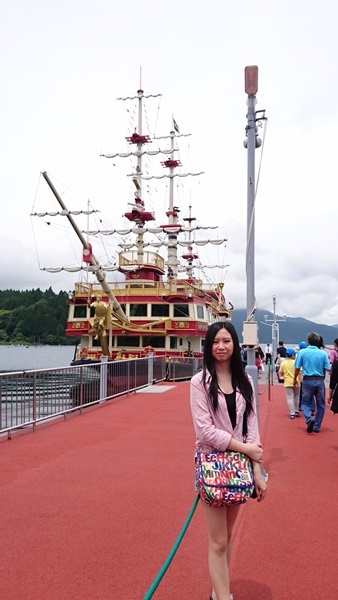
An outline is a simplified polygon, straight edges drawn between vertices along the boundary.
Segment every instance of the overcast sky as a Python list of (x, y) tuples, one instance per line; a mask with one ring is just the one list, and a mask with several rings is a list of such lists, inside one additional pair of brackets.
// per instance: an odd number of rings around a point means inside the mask
[[(52, 275), (38, 269), (43, 266), (68, 264), (61, 232), (44, 224), (32, 226), (31, 211), (48, 209), (46, 187), (39, 174), (46, 170), (73, 209), (84, 208), (88, 198), (112, 227), (121, 226), (130, 196), (130, 183), (119, 163), (99, 157), (102, 152), (122, 151), (130, 114), (117, 98), (135, 93), (140, 84), (140, 66), (144, 93), (164, 94), (149, 110), (149, 121), (154, 133), (169, 133), (173, 113), (182, 133), (193, 133), (183, 152), (184, 171), (205, 171), (204, 175), (188, 183), (178, 200), (193, 205), (193, 212), (202, 224), (219, 224), (228, 239), (226, 253), (216, 258), (231, 266), (224, 270), (225, 295), (237, 309), (246, 307), (246, 280), (245, 263), (247, 208), (247, 153), (243, 146), (246, 122), (246, 97), (244, 89), (244, 66), (259, 66), (259, 87), (256, 109), (266, 111), (267, 124), (259, 133), (265, 136), (264, 151), (256, 150), (257, 175), (260, 167), (255, 220), (255, 295), (258, 307), (272, 311), (275, 294), (277, 315), (301, 316), (325, 324), (338, 324), (337, 233), (337, 125), (338, 121), (337, 4), (332, 0), (249, 1), (233, 2), (222, 0), (207, 3), (196, 0), (134, 0), (113, 0), (3, 1), (0, 8), (1, 152), (0, 158), (2, 223), (1, 289), (72, 289), (77, 274)], [(165, 209), (160, 182), (150, 194), (149, 210)], [(78, 241), (71, 240), (75, 253), (80, 251)], [(162, 121), (156, 119), (159, 107)]]

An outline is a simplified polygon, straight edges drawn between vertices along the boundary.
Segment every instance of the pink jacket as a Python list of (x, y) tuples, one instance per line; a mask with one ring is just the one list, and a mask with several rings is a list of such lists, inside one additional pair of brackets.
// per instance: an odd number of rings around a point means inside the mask
[[(226, 450), (232, 437), (243, 442), (243, 417), (246, 406), (245, 400), (241, 393), (237, 391), (236, 396), (236, 428), (233, 430), (230, 418), (228, 413), (226, 401), (222, 392), (219, 392), (218, 397), (219, 408), (216, 413), (213, 412), (212, 406), (202, 383), (202, 370), (191, 379), (190, 392), (190, 402), (193, 422), (196, 434), (196, 450), (200, 450), (204, 452), (210, 452), (214, 449), (223, 451)], [(250, 443), (260, 441), (257, 415), (256, 412), (256, 401), (254, 396), (253, 401), (253, 409), (248, 416), (247, 421), (247, 427), (248, 431), (246, 441)]]
[(338, 350), (336, 348), (332, 348), (330, 352), (329, 359), (330, 364), (332, 365), (334, 361), (338, 359)]

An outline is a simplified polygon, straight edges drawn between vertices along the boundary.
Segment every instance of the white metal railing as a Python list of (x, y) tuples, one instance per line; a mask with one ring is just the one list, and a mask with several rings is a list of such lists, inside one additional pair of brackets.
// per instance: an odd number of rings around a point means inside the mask
[(164, 380), (171, 381), (189, 379), (201, 368), (201, 359), (193, 358), (166, 361), (164, 356), (150, 356), (146, 358), (129, 360), (102, 362), (51, 369), (23, 371), (7, 373), (0, 373), (0, 394), (1, 400), (0, 423), (0, 435), (7, 434), (10, 439), (12, 431), (30, 427), (35, 431), (37, 423), (62, 416), (66, 419), (67, 414), (77, 411), (81, 413), (84, 407), (105, 401)]
[(163, 381), (166, 375), (166, 365), (164, 357), (158, 357), (155, 362), (152, 357), (142, 359), (97, 363), (72, 366), (55, 369), (36, 370), (5, 373), (0, 373), (0, 394), (1, 400), (0, 423), (0, 434), (8, 433), (9, 438), (12, 431), (21, 428), (31, 427), (35, 430), (37, 423), (77, 411), (81, 412), (83, 407), (111, 399), (122, 394), (126, 394), (156, 382)]

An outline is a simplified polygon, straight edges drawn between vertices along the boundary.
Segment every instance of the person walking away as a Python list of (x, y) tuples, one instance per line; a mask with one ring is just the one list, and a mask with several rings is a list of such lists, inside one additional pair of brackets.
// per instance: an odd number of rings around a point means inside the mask
[[(321, 427), (325, 412), (325, 386), (324, 382), (325, 376), (325, 371), (330, 371), (330, 364), (326, 352), (318, 347), (320, 343), (320, 336), (314, 332), (310, 332), (307, 337), (308, 346), (304, 349), (299, 351), (295, 361), (294, 384), (295, 386), (301, 369), (303, 378), (302, 391), (302, 410), (307, 427), (307, 433), (319, 432)], [(316, 413), (314, 420), (311, 415), (311, 404), (314, 396), (316, 403)]]
[(256, 349), (255, 352), (255, 365), (258, 371), (258, 376), (261, 371), (262, 373), (262, 360), (258, 349)]
[(334, 414), (338, 414), (338, 359), (333, 362), (330, 375), (330, 379), (328, 392), (327, 403), (330, 407), (330, 409)]
[(329, 359), (329, 361), (332, 369), (333, 362), (334, 363), (338, 358), (338, 338), (336, 338), (333, 343), (333, 347), (330, 352)]
[[(302, 380), (301, 378), (300, 387), (299, 405), (299, 409), (301, 412), (302, 396)], [(307, 347), (307, 343), (304, 341), (303, 341), (298, 344), (298, 351), (303, 349)], [(298, 353), (297, 351), (296, 355), (296, 357)], [(314, 415), (315, 414), (311, 415), (314, 416)]]
[(262, 362), (264, 359), (264, 353), (261, 347), (259, 346), (257, 346), (256, 349), (255, 349), (259, 356)]
[(294, 365), (296, 354), (296, 350), (289, 348), (286, 351), (286, 358), (280, 366), (280, 372), (284, 380), (284, 386), (286, 397), (287, 404), (289, 412), (289, 418), (293, 419), (300, 416), (299, 413), (299, 406), (300, 384), (300, 374), (298, 377), (294, 385), (294, 372), (295, 370)]
[[(231, 322), (216, 322), (209, 326), (205, 338), (203, 360), (203, 369), (191, 378), (190, 389), (191, 414), (196, 435), (196, 451), (209, 452), (226, 450), (244, 453), (252, 459), (257, 500), (262, 501), (266, 496), (267, 485), (262, 473), (261, 465), (263, 454), (263, 448), (260, 442), (255, 397), (252, 380), (246, 373), (241, 360), (240, 347), (236, 330)], [(201, 501), (209, 537), (209, 550), (208, 554), (209, 572), (213, 588), (211, 600), (231, 600), (229, 577), (229, 569), (233, 529), (241, 506), (235, 504), (215, 508)], [(243, 436), (243, 418), (246, 411), (247, 433), (245, 444)]]
[(247, 349), (246, 345), (242, 345), (240, 352), (240, 354), (243, 366), (245, 368), (247, 364)]
[(279, 372), (280, 367), (281, 363), (285, 360), (286, 356), (286, 349), (282, 340), (278, 342), (278, 347), (276, 352), (277, 354), (275, 360), (276, 370), (278, 381), (283, 384), (283, 380)]
[[(316, 411), (315, 398), (313, 397), (311, 404), (311, 416), (314, 417)], [(299, 405), (299, 409), (301, 412), (302, 396), (302, 379), (301, 377), (300, 388)], [(298, 346), (299, 350), (301, 350), (307, 347), (307, 343), (303, 341), (301, 342), (300, 342)]]
[(277, 351), (277, 355), (276, 359), (279, 365), (281, 364), (282, 360), (286, 358), (286, 349), (284, 345), (283, 341), (279, 341), (278, 344)]

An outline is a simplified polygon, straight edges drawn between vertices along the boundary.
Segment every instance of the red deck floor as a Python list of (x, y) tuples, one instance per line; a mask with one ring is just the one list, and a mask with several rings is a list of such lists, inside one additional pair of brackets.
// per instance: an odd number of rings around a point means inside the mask
[[(194, 502), (193, 479), (194, 434), (190, 416), (188, 383), (173, 383), (85, 410), (82, 415), (40, 426), (37, 431), (18, 434), (11, 440), (0, 439), (0, 505), (1, 557), (0, 566), (1, 600), (142, 600), (170, 552)], [(283, 387), (274, 385), (270, 401), (266, 390), (260, 397), (260, 427), (265, 449), (264, 465), (269, 475), (268, 496), (262, 504), (251, 501), (241, 509), (233, 555), (232, 574), (232, 590), (235, 600), (335, 600), (338, 596), (338, 575), (336, 567), (338, 536), (338, 418), (327, 409), (321, 434), (306, 434), (303, 417), (294, 421), (288, 420)], [(173, 561), (153, 596), (157, 600), (208, 600), (210, 589), (207, 568), (207, 536), (200, 507), (198, 507)]]

